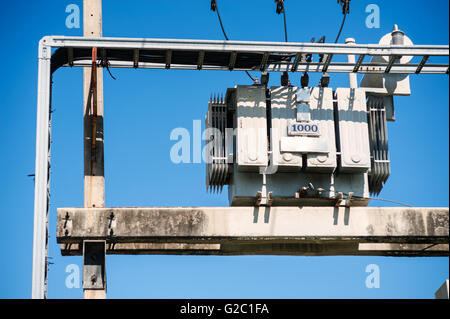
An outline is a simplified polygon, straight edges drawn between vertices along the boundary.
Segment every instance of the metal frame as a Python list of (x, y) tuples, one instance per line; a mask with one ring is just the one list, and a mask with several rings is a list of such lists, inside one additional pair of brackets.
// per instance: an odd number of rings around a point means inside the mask
[[(328, 54), (330, 58), (323, 62), (305, 62), (298, 58), (286, 63), (263, 65), (265, 71), (292, 71), (294, 66), (297, 72), (324, 72), (324, 67), (328, 73), (385, 73), (389, 66), (389, 73), (415, 73), (442, 74), (449, 73), (449, 64), (426, 64), (426, 59), (422, 59), (421, 64), (381, 63), (363, 63), (363, 58), (370, 56), (449, 56), (449, 45), (416, 45), (412, 46), (396, 45), (357, 45), (317, 43), (244, 42), (240, 41), (151, 39), (113, 38), (92, 38), (61, 36), (46, 36), (39, 41), (39, 57), (37, 112), (35, 181), (32, 289), (32, 298), (45, 298), (46, 294), (49, 189), (50, 135), (51, 67), (51, 48), (61, 47), (72, 48), (87, 48), (96, 47), (106, 49), (126, 49), (133, 50), (134, 56), (142, 49), (153, 49), (166, 50), (166, 63), (146, 63), (138, 61), (110, 61), (110, 67), (132, 68), (177, 69), (236, 70), (259, 71), (260, 67), (243, 69), (235, 67), (236, 53), (261, 53), (264, 58), (268, 53), (279, 54), (290, 54), (297, 57), (307, 54)], [(199, 58), (194, 65), (177, 65), (171, 64), (171, 51), (186, 50), (199, 52)], [(208, 51), (225, 52), (231, 52), (229, 66), (208, 66), (203, 64), (203, 54)], [(357, 63), (344, 63), (331, 61), (331, 56), (346, 55), (351, 54), (360, 56)], [(70, 57), (73, 52), (70, 48), (68, 52), (69, 60), (66, 66), (91, 66), (91, 61), (71, 61)]]
[(33, 252), (32, 287), (32, 298), (44, 298), (46, 294), (46, 288), (48, 245), (48, 223), (49, 201), (50, 136), (51, 125), (50, 118), (51, 114), (50, 109), (51, 73), (50, 72), (51, 48), (42, 41), (39, 44), (38, 91), (37, 110), (36, 145), (35, 174), (34, 215)]
[[(281, 71), (344, 73), (412, 73), (443, 74), (448, 73), (448, 63), (440, 64), (426, 64), (424, 59), (419, 64), (397, 63), (382, 63), (362, 63), (365, 58), (376, 56), (387, 56), (391, 57), (408, 56), (430, 57), (435, 56), (449, 56), (449, 45), (408, 45), (346, 44), (310, 43), (260, 42), (204, 40), (158, 39), (132, 38), (91, 38), (60, 36), (52, 36), (41, 39), (50, 47), (85, 48), (96, 47), (106, 49), (132, 49), (135, 57), (139, 49), (166, 50), (166, 61), (162, 63), (148, 63), (136, 61), (109, 61), (111, 67), (126, 68), (175, 69), (189, 69), (194, 70), (201, 69), (212, 70)], [(234, 67), (236, 57), (234, 53), (261, 53), (262, 57), (260, 65), (252, 68), (238, 68)], [(229, 65), (223, 66), (203, 65), (203, 59), (205, 52), (218, 52), (231, 53)], [(171, 64), (172, 52), (178, 50), (198, 52), (198, 62), (193, 64)], [(288, 63), (266, 64), (268, 54), (285, 54), (294, 56)], [(303, 61), (299, 57), (308, 54), (326, 54), (328, 58), (321, 62), (309, 62)], [(358, 55), (362, 58), (355, 63), (343, 62), (331, 62), (332, 58), (339, 56)], [(88, 59), (79, 61), (70, 61), (66, 66), (90, 66), (92, 62)]]

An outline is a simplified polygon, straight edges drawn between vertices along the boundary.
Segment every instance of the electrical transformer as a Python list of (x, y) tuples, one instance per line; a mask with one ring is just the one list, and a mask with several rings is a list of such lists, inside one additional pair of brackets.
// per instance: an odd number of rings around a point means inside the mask
[(365, 89), (359, 88), (338, 88), (334, 91), (327, 87), (309, 87), (281, 86), (268, 88), (262, 85), (239, 85), (226, 91), (225, 96), (210, 98), (206, 120), (207, 141), (206, 146), (206, 186), (213, 191), (221, 191), (224, 185), (228, 185), (229, 202), (233, 206), (262, 204), (269, 205), (299, 205), (328, 206), (343, 203), (359, 206), (368, 205), (370, 193), (378, 194), (389, 175), (389, 159), (383, 102), (372, 98), (368, 106)]
[[(225, 96), (215, 96), (210, 98), (206, 120), (206, 187), (212, 191), (221, 191), (227, 184), (230, 206), (264, 205), (269, 206), (367, 206), (371, 195), (378, 195), (390, 174), (390, 165), (386, 121), (395, 121), (393, 95), (410, 95), (409, 74), (386, 74), (366, 73), (361, 81), (360, 88), (356, 87), (356, 77), (350, 73), (350, 88), (327, 88), (327, 81), (321, 82), (320, 87), (295, 87), (285, 81), (283, 86), (251, 85), (241, 85), (227, 89)], [(410, 39), (394, 25), (394, 30), (380, 39), (380, 44), (390, 45), (401, 44), (413, 44)], [(388, 63), (390, 57), (376, 56), (374, 62)], [(406, 64), (412, 57), (398, 57)]]

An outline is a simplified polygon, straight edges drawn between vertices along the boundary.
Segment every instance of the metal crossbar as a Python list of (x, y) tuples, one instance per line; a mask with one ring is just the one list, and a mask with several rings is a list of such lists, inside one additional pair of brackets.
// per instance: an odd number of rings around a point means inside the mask
[[(188, 69), (252, 71), (282, 71), (345, 73), (415, 73), (419, 72), (423, 74), (447, 74), (449, 63), (428, 63), (430, 57), (449, 57), (449, 45), (394, 45), (360, 44), (354, 45), (322, 43), (254, 42), (207, 40), (153, 39), (109, 38), (92, 38), (57, 36), (43, 38), (47, 46), (61, 48), (59, 54), (55, 53), (54, 58), (60, 56), (58, 64), (52, 67), (52, 71), (61, 66), (90, 66), (90, 60), (83, 49), (95, 47), (106, 49), (106, 57), (110, 63), (110, 67), (125, 68), (136, 67), (154, 69)], [(342, 62), (333, 62), (329, 59), (308, 62), (302, 60), (301, 56), (306, 54), (334, 56), (359, 55), (356, 63)], [(397, 58), (404, 56), (420, 57), (420, 63), (401, 63)], [(383, 56), (389, 61), (385, 63), (363, 62), (363, 59), (369, 61), (368, 57)], [(136, 49), (139, 49), (136, 57)]]

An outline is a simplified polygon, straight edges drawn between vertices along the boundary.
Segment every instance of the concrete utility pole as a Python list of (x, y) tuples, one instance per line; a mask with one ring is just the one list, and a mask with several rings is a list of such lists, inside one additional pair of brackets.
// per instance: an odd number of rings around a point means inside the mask
[[(84, 117), (84, 208), (105, 207), (104, 155), (103, 122), (103, 72), (102, 68), (93, 68), (97, 71), (96, 75), (92, 72), (92, 67), (84, 67), (84, 101), (83, 105), (84, 109), (83, 113)], [(83, 29), (84, 37), (102, 37), (102, 5), (101, 0), (83, 0)], [(106, 298), (106, 280), (105, 278), (103, 288), (95, 288), (89, 287), (89, 282), (92, 281), (92, 275), (88, 274), (86, 270), (86, 256), (90, 254), (89, 249), (90, 245), (86, 245), (83, 279), (84, 299), (101, 299)]]

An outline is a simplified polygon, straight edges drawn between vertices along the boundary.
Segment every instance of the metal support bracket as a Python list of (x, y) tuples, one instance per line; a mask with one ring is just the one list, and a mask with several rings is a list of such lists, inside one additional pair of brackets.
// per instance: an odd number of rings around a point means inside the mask
[(345, 202), (345, 207), (350, 207), (352, 203), (353, 199), (352, 200), (353, 194), (353, 192), (349, 192)]
[(229, 65), (228, 67), (231, 72), (234, 68), (237, 56), (237, 52), (231, 52), (230, 56)]
[(340, 206), (343, 200), (343, 194), (342, 192), (338, 192), (336, 195), (335, 207), (336, 207)]
[(108, 218), (109, 222), (108, 223), (108, 233), (110, 237), (114, 236), (115, 232), (116, 224), (117, 221), (113, 212), (111, 212)]
[(68, 212), (67, 211), (64, 219), (64, 223), (63, 227), (64, 231), (64, 236), (69, 237), (71, 235), (72, 229), (72, 225), (73, 223)]
[(102, 289), (100, 290), (106, 289), (106, 273), (105, 269), (106, 253), (106, 241), (102, 240), (84, 240), (83, 243), (83, 289)]

